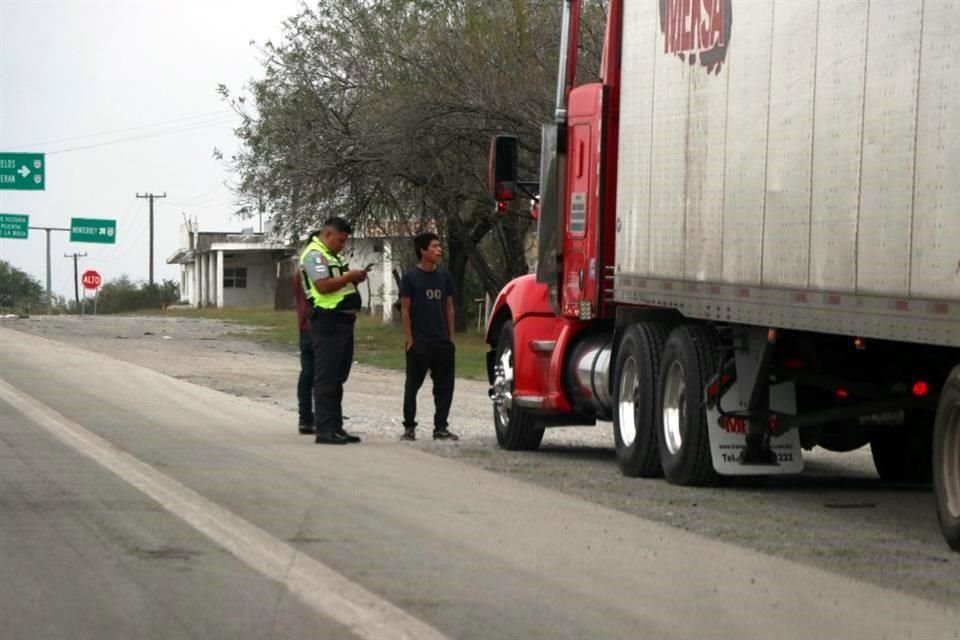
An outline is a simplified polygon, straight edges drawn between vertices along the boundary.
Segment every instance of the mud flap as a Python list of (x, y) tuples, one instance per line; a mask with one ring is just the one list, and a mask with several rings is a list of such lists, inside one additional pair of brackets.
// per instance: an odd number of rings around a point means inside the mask
[[(745, 447), (746, 419), (729, 416), (723, 419), (715, 405), (707, 409), (709, 436), (713, 466), (717, 473), (723, 475), (772, 475), (801, 473), (804, 464), (798, 429), (793, 429), (784, 434), (770, 437), (770, 448), (776, 454), (777, 464), (745, 465), (740, 463), (740, 455)], [(771, 386), (769, 390), (770, 410), (791, 415), (796, 415), (796, 397), (794, 383), (789, 382)], [(735, 384), (723, 396), (722, 405), (727, 412), (744, 410), (746, 402), (738, 391), (739, 385)]]

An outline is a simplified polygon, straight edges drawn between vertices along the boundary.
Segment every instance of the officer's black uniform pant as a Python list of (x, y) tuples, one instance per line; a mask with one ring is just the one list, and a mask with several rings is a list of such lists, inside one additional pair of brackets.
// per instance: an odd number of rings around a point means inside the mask
[(342, 430), (343, 426), (342, 400), (343, 396), (343, 386), (349, 375), (353, 357), (355, 316), (336, 312), (315, 311), (311, 318), (311, 334), (313, 345), (315, 366), (314, 373), (315, 429), (318, 434), (329, 434)]
[(403, 407), (403, 424), (406, 429), (416, 428), (417, 394), (424, 381), (427, 372), (429, 371), (432, 379), (435, 410), (434, 417), (434, 430), (446, 429), (454, 391), (455, 369), (455, 345), (451, 342), (443, 342), (423, 343), (415, 342), (412, 348), (406, 352), (406, 374)]
[(299, 338), (301, 370), (299, 376), (297, 389), (299, 424), (313, 426), (315, 418), (313, 408), (314, 401), (313, 394), (313, 381), (315, 369), (315, 361), (312, 337), (310, 329), (301, 329)]

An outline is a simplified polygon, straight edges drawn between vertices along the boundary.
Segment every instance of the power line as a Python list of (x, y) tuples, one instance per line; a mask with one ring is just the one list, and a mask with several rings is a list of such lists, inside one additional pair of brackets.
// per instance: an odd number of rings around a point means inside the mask
[(221, 197), (223, 193), (213, 193), (222, 188), (227, 188), (225, 182), (220, 182), (208, 190), (196, 196), (191, 196), (182, 201), (171, 201), (167, 203), (176, 206), (191, 206), (191, 203), (196, 202), (202, 204), (204, 200), (211, 199), (215, 199)]
[(233, 113), (229, 111), (216, 111), (211, 112), (148, 124), (141, 125), (97, 133), (89, 134), (56, 140), (50, 140), (42, 142), (23, 145), (17, 145), (11, 148), (4, 150), (9, 151), (15, 151), (23, 149), (32, 149), (42, 147), (48, 145), (54, 145), (95, 137), (113, 135), (144, 129), (152, 128), (192, 120), (207, 118), (214, 116), (224, 117)]
[(132, 136), (104, 142), (47, 152), (47, 156), (101, 147), (126, 142), (182, 133), (224, 124), (228, 122), (230, 118), (222, 118), (220, 119), (179, 128), (162, 131), (136, 136)]

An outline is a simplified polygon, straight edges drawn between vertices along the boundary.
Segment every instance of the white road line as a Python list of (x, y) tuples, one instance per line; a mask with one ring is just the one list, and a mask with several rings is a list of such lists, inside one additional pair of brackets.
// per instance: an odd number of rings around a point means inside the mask
[(371, 640), (406, 639), (445, 640), (442, 633), (313, 559), (221, 507), (87, 430), (82, 426), (13, 387), (0, 378), (0, 398), (69, 446), (94, 460), (226, 549), (237, 558), (265, 576), (284, 585), (308, 606), (343, 625), (359, 636)]

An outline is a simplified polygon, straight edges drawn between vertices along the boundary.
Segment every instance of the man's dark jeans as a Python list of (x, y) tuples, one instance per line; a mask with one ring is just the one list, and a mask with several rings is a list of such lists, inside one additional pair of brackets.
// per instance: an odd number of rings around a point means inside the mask
[(315, 364), (315, 358), (310, 330), (301, 329), (299, 333), (300, 361), (301, 370), (299, 376), (297, 389), (299, 424), (313, 426), (314, 422), (313, 401), (313, 383)]
[(311, 333), (315, 364), (314, 373), (315, 430), (319, 434), (331, 434), (343, 429), (342, 401), (343, 395), (343, 385), (348, 378), (352, 362), (354, 346), (354, 326), (355, 316), (336, 312), (315, 310), (311, 317)]
[(416, 427), (417, 395), (429, 370), (431, 375), (435, 408), (434, 421), (434, 430), (446, 429), (454, 390), (455, 370), (455, 344), (446, 342), (416, 343), (406, 354), (406, 375), (403, 408), (404, 427), (408, 429)]

